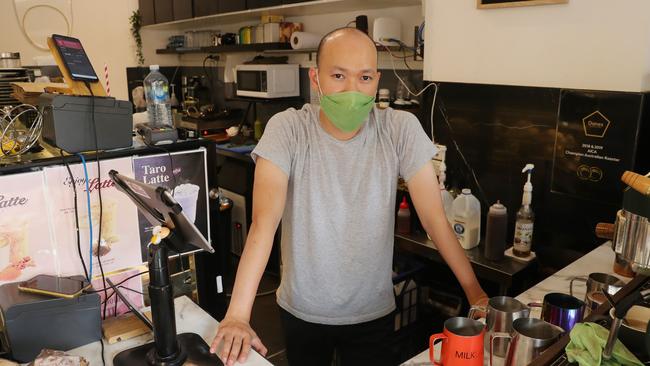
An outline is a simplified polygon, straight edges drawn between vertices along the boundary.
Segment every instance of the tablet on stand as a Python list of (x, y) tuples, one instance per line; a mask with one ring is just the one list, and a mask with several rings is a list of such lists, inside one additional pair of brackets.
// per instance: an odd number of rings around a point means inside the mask
[(175, 312), (173, 298), (173, 292), (168, 267), (168, 249), (178, 252), (186, 243), (214, 254), (214, 250), (200, 232), (186, 217), (181, 207), (174, 199), (168, 189), (146, 184), (120, 174), (112, 169), (108, 174), (118, 189), (124, 193), (135, 203), (139, 210), (156, 229), (149, 245), (149, 270), (150, 282), (148, 287), (151, 303), (154, 342), (123, 351), (114, 357), (113, 362), (115, 366), (159, 365), (174, 366), (186, 363), (193, 365), (223, 365), (216, 355), (210, 354), (208, 345), (198, 334), (190, 333), (176, 334)]

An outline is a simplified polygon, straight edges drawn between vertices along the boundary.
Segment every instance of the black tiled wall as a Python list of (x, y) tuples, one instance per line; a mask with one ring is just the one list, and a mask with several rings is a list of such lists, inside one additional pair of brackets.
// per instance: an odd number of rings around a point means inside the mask
[[(482, 234), (485, 235), (485, 216), (490, 205), (499, 200), (509, 209), (509, 237), (513, 236), (515, 216), (521, 204), (522, 189), (526, 177), (520, 172), (526, 163), (536, 164), (532, 180), (534, 188), (532, 205), (536, 215), (534, 247), (544, 265), (559, 268), (603, 242), (592, 233), (597, 222), (613, 222), (615, 213), (620, 206), (622, 183), (615, 177), (602, 184), (597, 195), (585, 189), (569, 194), (552, 190), (553, 165), (559, 110), (575, 112), (576, 116), (587, 111), (602, 109), (616, 121), (637, 132), (620, 135), (618, 144), (627, 145), (629, 158), (617, 169), (609, 169), (608, 174), (618, 176), (623, 169), (646, 172), (648, 168), (647, 153), (641, 141), (647, 138), (647, 114), (642, 113), (648, 98), (642, 93), (596, 92), (550, 88), (453, 83), (439, 83), (439, 92), (436, 98), (433, 129), (435, 140), (447, 146), (448, 185), (459, 188), (469, 187), (481, 202), (483, 214)], [(429, 117), (434, 92), (432, 87), (426, 94), (420, 118), (426, 131), (430, 134)], [(567, 98), (567, 95), (578, 95), (574, 98)]]

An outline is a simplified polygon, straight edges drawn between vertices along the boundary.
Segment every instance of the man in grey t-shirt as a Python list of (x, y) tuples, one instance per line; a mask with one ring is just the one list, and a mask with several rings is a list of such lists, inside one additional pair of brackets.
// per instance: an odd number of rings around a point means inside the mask
[(352, 28), (343, 28), (324, 36), (317, 57), (317, 69), (310, 69), (311, 86), (320, 92), (320, 107), (307, 104), (300, 110), (292, 109), (279, 113), (269, 120), (263, 137), (251, 155), (256, 162), (252, 223), (237, 273), (232, 300), (212, 345), (213, 353), (221, 345), (219, 356), (228, 364), (245, 361), (251, 347), (265, 355), (266, 349), (249, 324), (251, 310), (258, 285), (270, 253), (275, 232), (282, 219), (282, 281), (277, 293), (287, 347), (287, 358), (292, 365), (329, 365), (335, 348), (344, 364), (391, 364), (389, 349), (393, 326), (392, 315), (395, 307), (391, 275), (394, 227), (394, 209), (398, 175), (406, 181), (413, 202), (424, 227), (460, 282), (471, 304), (484, 304), (487, 298), (477, 281), (468, 260), (446, 220), (431, 160), (436, 149), (423, 131), (416, 117), (407, 112), (374, 108), (374, 100), (380, 75), (377, 71), (377, 52), (373, 41), (364, 33)]

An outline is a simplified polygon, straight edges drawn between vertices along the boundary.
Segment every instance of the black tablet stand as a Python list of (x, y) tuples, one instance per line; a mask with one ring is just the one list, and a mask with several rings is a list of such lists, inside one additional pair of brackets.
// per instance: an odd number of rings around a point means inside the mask
[(114, 357), (113, 362), (115, 366), (131, 366), (148, 365), (175, 366), (187, 363), (194, 365), (223, 365), (218, 357), (210, 353), (208, 344), (196, 333), (185, 333), (177, 335), (176, 329), (173, 291), (168, 266), (168, 248), (177, 251), (188, 243), (210, 252), (214, 251), (197, 229), (188, 221), (179, 205), (165, 188), (151, 186), (121, 175), (112, 169), (109, 174), (118, 189), (128, 195), (138, 208), (153, 225), (161, 226), (159, 232), (154, 234), (152, 241), (148, 246), (149, 260), (148, 259), (150, 281), (148, 286), (151, 305), (154, 341), (119, 353)]

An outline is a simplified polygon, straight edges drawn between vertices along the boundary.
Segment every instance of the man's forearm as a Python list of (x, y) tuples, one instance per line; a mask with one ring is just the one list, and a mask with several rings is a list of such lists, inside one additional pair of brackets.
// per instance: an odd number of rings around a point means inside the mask
[(253, 221), (239, 264), (236, 275), (231, 301), (227, 311), (226, 317), (231, 317), (246, 321), (250, 321), (250, 317), (258, 286), (267, 263), (273, 243), (273, 234), (269, 235), (262, 232)]
[(459, 244), (449, 225), (446, 222), (437, 224), (438, 227), (433, 230), (433, 234), (429, 234), (443, 258), (455, 275), (462, 287), (470, 303), (474, 302), (479, 298), (485, 295), (477, 279), (465, 252)]

